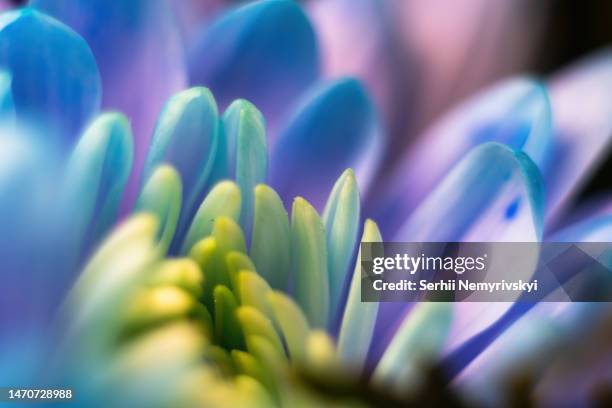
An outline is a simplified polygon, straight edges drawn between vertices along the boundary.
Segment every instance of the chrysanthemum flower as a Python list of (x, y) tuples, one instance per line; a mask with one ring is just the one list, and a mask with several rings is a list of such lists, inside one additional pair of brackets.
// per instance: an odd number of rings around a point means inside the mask
[[(612, 128), (612, 60), (606, 51), (544, 82), (527, 77), (511, 78), (475, 95), (432, 125), (409, 150), (390, 153), (381, 116), (368, 94), (373, 90), (385, 120), (392, 116), (380, 102), (384, 95), (364, 76), (367, 89), (355, 78), (321, 79), (317, 36), (307, 14), (295, 3), (283, 0), (262, 1), (225, 11), (199, 31), (178, 30), (166, 1), (85, 2), (33, 0), (32, 6), (0, 15), (0, 221), (2, 360), (1, 385), (73, 386), (84, 404), (104, 400), (108, 405), (145, 406), (315, 406), (336, 404), (495, 403), (505, 396), (508, 381), (545, 372), (558, 349), (587, 354), (575, 338), (605, 328), (608, 304), (435, 303), (383, 304), (361, 302), (358, 243), (383, 240), (404, 241), (610, 241), (612, 221), (605, 207), (567, 227), (562, 220), (568, 201), (605, 150)], [(561, 373), (541, 377), (540, 400), (556, 400), (549, 387), (569, 379)], [(391, 172), (381, 158), (401, 157)], [(584, 108), (576, 101), (586, 98), (597, 101)]]

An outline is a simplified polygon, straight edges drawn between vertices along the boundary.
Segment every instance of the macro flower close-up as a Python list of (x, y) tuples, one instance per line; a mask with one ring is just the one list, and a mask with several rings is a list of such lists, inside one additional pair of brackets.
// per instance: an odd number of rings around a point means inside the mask
[[(612, 402), (612, 164), (612, 31), (608, 24), (612, 10), (602, 2), (582, 6), (551, 0), (538, 4), (526, 1), (265, 0), (251, 1), (210, 0), (3, 0), (0, 9), (0, 404), (53, 403), (58, 406), (153, 407), (216, 407), (609, 406)], [(430, 273), (428, 260), (441, 261)]]

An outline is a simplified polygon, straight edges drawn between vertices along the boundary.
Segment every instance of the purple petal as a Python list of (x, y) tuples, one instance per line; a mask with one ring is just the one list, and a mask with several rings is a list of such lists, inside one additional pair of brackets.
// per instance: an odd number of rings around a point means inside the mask
[(186, 85), (183, 51), (179, 34), (170, 8), (164, 0), (109, 1), (105, 0), (33, 0), (31, 4), (66, 23), (82, 35), (91, 47), (100, 69), (103, 87), (103, 108), (121, 111), (128, 117), (134, 130), (135, 144), (134, 169), (128, 183), (128, 203), (134, 202), (139, 185), (141, 170), (157, 117), (167, 99)]
[(547, 185), (547, 200), (549, 208), (547, 212), (547, 225), (551, 225), (558, 217), (572, 196), (602, 159), (606, 157), (612, 135), (612, 49), (607, 49), (572, 66), (552, 78), (549, 85), (553, 110), (555, 144), (554, 149), (554, 159), (551, 163), (551, 168), (543, 174)]
[(385, 178), (373, 190), (368, 203), (375, 219), (381, 223), (384, 231), (395, 233), (400, 224), (405, 218), (433, 189), (446, 175), (451, 168), (464, 157), (469, 150), (481, 143), (489, 141), (501, 142), (515, 149), (525, 151), (539, 167), (544, 167), (550, 147), (550, 135), (551, 115), (547, 92), (541, 84), (528, 78), (515, 78), (500, 83), (476, 95), (452, 110), (422, 135), (421, 141), (405, 155), (401, 164), (385, 182)]

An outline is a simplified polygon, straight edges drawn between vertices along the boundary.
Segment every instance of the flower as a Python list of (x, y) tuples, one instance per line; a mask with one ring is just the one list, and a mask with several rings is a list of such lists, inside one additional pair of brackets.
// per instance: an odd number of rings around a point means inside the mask
[[(581, 352), (574, 330), (596, 333), (605, 320), (607, 305), (423, 303), (412, 305), (361, 303), (355, 249), (361, 228), (363, 241), (382, 241), (375, 217), (384, 236), (396, 240), (441, 241), (609, 240), (610, 219), (605, 210), (559, 231), (565, 204), (606, 146), (612, 125), (608, 98), (612, 65), (607, 51), (543, 82), (527, 77), (511, 78), (477, 94), (436, 122), (409, 150), (400, 152), (396, 139), (386, 140), (384, 95), (366, 77), (321, 79), (317, 34), (303, 8), (287, 0), (260, 1), (227, 11), (197, 33), (179, 32), (165, 1), (59, 2), (33, 0), (32, 6), (3, 14), (0, 21), (0, 109), (2, 125), (0, 183), (1, 259), (6, 290), (0, 322), (11, 333), (4, 342), (6, 384), (36, 380), (76, 386), (86, 402), (106, 398), (109, 405), (184, 405), (321, 404), (353, 392), (346, 402), (419, 402), (434, 388), (447, 403), (473, 398), (496, 404), (504, 395), (504, 383), (525, 361), (534, 361), (522, 372), (535, 374), (556, 361), (547, 353), (565, 347)], [(451, 391), (438, 383), (433, 363), (458, 384)], [(392, 172), (382, 159), (393, 155), (401, 158)], [(598, 102), (582, 108), (574, 102), (587, 97)], [(99, 17), (112, 22), (103, 30)], [(544, 391), (543, 401), (555, 398)], [(377, 386), (393, 390), (378, 393)]]

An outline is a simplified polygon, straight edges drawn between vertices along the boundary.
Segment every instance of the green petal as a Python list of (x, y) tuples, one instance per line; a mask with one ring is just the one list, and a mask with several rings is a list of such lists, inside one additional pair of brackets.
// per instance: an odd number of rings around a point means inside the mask
[(190, 259), (185, 258), (179, 259), (170, 259), (163, 262), (152, 274), (149, 283), (156, 286), (167, 285), (174, 285), (190, 293), (196, 298), (200, 298), (202, 294), (204, 282), (204, 276), (197, 263)]
[(240, 306), (237, 311), (237, 316), (243, 330), (245, 338), (247, 338), (247, 346), (249, 346), (249, 336), (260, 336), (268, 340), (274, 348), (276, 354), (280, 356), (284, 355), (284, 350), (281, 341), (270, 320), (265, 315), (255, 308), (250, 306)]
[(330, 303), (332, 311), (336, 311), (355, 246), (358, 231), (360, 211), (360, 202), (359, 193), (353, 170), (348, 168), (335, 183), (325, 208), (323, 220), (327, 234), (328, 266), (330, 281)]
[(193, 246), (188, 256), (197, 263), (203, 272), (204, 276), (204, 282), (201, 299), (211, 313), (214, 311), (213, 292), (214, 288), (219, 284), (229, 286), (230, 284), (229, 278), (225, 272), (217, 267), (218, 263), (218, 245), (216, 241), (212, 236), (201, 240)]
[(267, 151), (265, 126), (263, 117), (256, 107), (246, 100), (236, 100), (228, 107), (223, 116), (223, 121), (229, 156), (229, 162), (235, 165), (235, 179), (241, 190), (243, 199), (240, 223), (245, 230), (249, 232), (252, 221), (253, 211), (253, 189), (259, 183), (265, 182), (267, 170)]
[(287, 296), (280, 292), (270, 292), (267, 296), (274, 314), (276, 324), (279, 328), (287, 345), (290, 357), (295, 361), (299, 362), (303, 362), (306, 354), (306, 342), (310, 329), (307, 321), (305, 317), (297, 304)]
[(297, 301), (304, 311), (310, 323), (315, 327), (325, 327), (328, 321), (329, 313), (329, 283), (327, 271), (327, 255), (325, 231), (320, 218), (315, 209), (306, 201), (299, 197), (294, 200), (292, 212), (292, 222), (291, 237), (295, 295)]
[(217, 342), (225, 347), (232, 349), (245, 349), (245, 344), (241, 326), (237, 318), (236, 312), (238, 307), (238, 303), (233, 293), (226, 286), (217, 285), (214, 290), (215, 337)]
[(255, 379), (269, 388), (273, 386), (274, 380), (262, 365), (260, 361), (251, 354), (240, 350), (231, 350), (231, 356), (239, 372)]
[(212, 236), (217, 240), (220, 251), (225, 254), (230, 251), (238, 251), (246, 254), (246, 245), (244, 236), (240, 227), (235, 221), (230, 218), (222, 216), (215, 219), (213, 226)]
[(245, 270), (250, 271), (255, 271), (255, 267), (253, 263), (249, 257), (245, 254), (237, 251), (231, 251), (225, 256), (226, 264), (232, 285), (233, 290), (237, 297), (240, 298), (240, 293), (238, 281), (238, 275), (241, 271)]
[(241, 201), (241, 196), (240, 191), (237, 185), (230, 181), (225, 181), (217, 184), (208, 194), (200, 206), (194, 218), (183, 242), (181, 253), (188, 253), (192, 246), (201, 239), (211, 234), (215, 219), (221, 216), (225, 216), (237, 222), (240, 213)]
[(291, 232), (287, 213), (280, 198), (274, 190), (265, 185), (258, 185), (255, 189), (255, 204), (253, 228), (251, 243), (251, 256), (259, 274), (265, 278), (272, 288), (283, 290), (287, 290), (291, 259), (290, 258), (290, 236)]
[(107, 113), (99, 116), (88, 128), (78, 142), (69, 159), (63, 192), (62, 209), (67, 212), (63, 218), (69, 222), (64, 231), (75, 244), (74, 254), (78, 254), (84, 243), (86, 247), (96, 243), (116, 221), (118, 206), (131, 170), (133, 158), (133, 139), (129, 123), (126, 117), (118, 113)]
[(333, 341), (325, 331), (318, 330), (310, 333), (306, 340), (307, 362), (310, 369), (321, 370), (328, 374), (330, 368), (336, 365), (336, 354)]
[(168, 163), (175, 167), (179, 174), (183, 183), (184, 195), (183, 209), (178, 228), (178, 236), (182, 236), (197, 206), (203, 198), (204, 189), (211, 173), (218, 141), (218, 131), (219, 123), (217, 107), (214, 98), (208, 89), (201, 87), (195, 87), (178, 93), (168, 100), (159, 117), (151, 142), (144, 167), (143, 176), (145, 180), (150, 176), (156, 167), (162, 163)]
[(159, 246), (161, 253), (165, 253), (169, 247), (175, 232), (181, 209), (182, 191), (182, 187), (179, 174), (170, 166), (166, 165), (162, 165), (155, 170), (150, 178), (145, 185), (137, 201), (135, 209), (138, 212), (149, 212), (155, 214), (160, 221), (158, 236), (159, 238)]
[[(361, 302), (361, 250), (359, 250), (359, 254), (356, 261), (350, 288), (338, 339), (338, 351), (340, 360), (351, 367), (356, 370), (361, 370), (365, 361), (370, 346), (378, 312), (379, 302)], [(381, 242), (382, 238), (376, 223), (370, 220), (366, 220), (362, 237), (361, 242)]]
[[(158, 258), (155, 239), (158, 223), (154, 216), (147, 214), (134, 215), (118, 227), (102, 245), (92, 258), (80, 276), (69, 294), (63, 311), (65, 320), (69, 325), (64, 331), (66, 338), (74, 340), (80, 338), (92, 355), (115, 339), (114, 335), (120, 324), (122, 309), (135, 289), (140, 286), (148, 275), (151, 266)], [(72, 344), (69, 339), (66, 344)]]
[(254, 307), (270, 319), (273, 319), (273, 314), (267, 298), (268, 293), (270, 293), (271, 289), (264, 279), (260, 277), (257, 273), (250, 271), (240, 271), (237, 279), (238, 287), (238, 292), (240, 295), (241, 305)]
[(419, 302), (402, 323), (382, 357), (374, 373), (374, 380), (391, 386), (404, 387), (409, 387), (414, 385), (423, 368), (434, 362), (445, 342), (449, 331), (452, 319), (452, 304), (443, 302)]
[(129, 303), (125, 309), (125, 328), (122, 334), (127, 337), (141, 333), (154, 327), (171, 321), (194, 316), (198, 316), (198, 322), (203, 324), (202, 329), (208, 335), (212, 335), (212, 323), (207, 311), (204, 308), (191, 294), (179, 288), (172, 286), (159, 286), (154, 288), (142, 289), (140, 290), (130, 298)]

